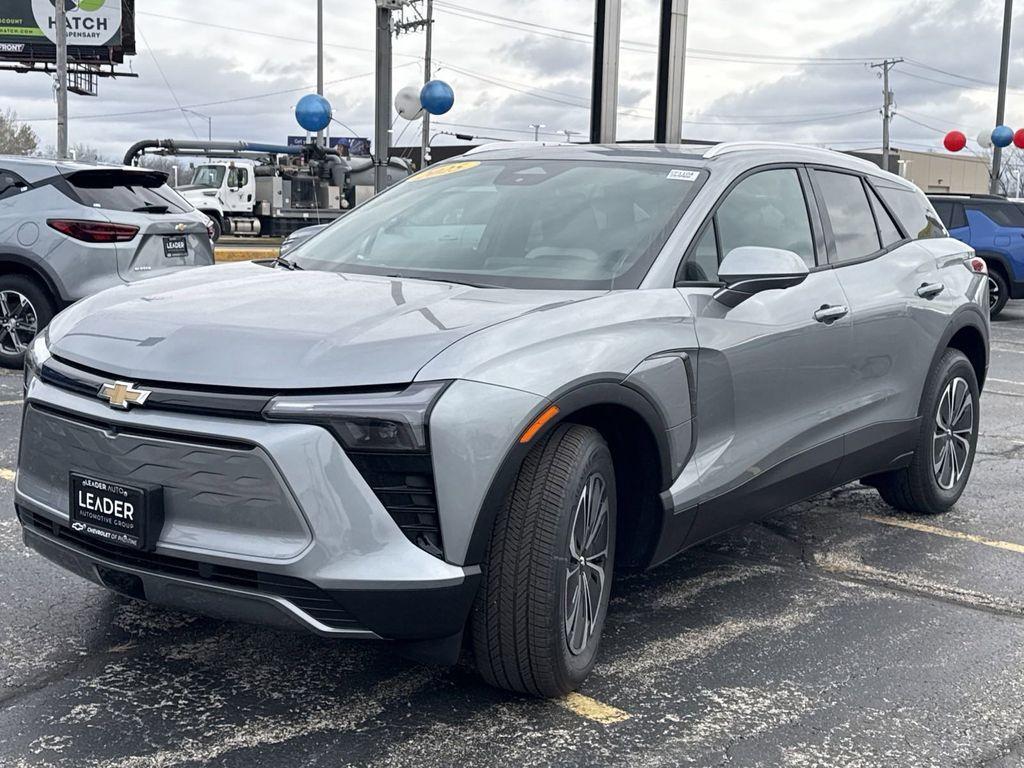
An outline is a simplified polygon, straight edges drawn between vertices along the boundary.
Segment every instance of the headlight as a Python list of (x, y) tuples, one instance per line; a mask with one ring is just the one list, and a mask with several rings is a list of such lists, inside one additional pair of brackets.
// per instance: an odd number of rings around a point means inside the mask
[(428, 446), (427, 423), (432, 406), (449, 382), (414, 383), (401, 391), (371, 392), (336, 395), (282, 396), (274, 398), (264, 410), (265, 419), (320, 424), (331, 430), (344, 447), (356, 451), (425, 451)]
[(29, 345), (24, 357), (23, 372), (23, 390), (26, 395), (31, 384), (40, 374), (43, 363), (51, 357), (48, 346), (47, 339), (48, 332), (44, 329), (42, 333), (38, 334)]

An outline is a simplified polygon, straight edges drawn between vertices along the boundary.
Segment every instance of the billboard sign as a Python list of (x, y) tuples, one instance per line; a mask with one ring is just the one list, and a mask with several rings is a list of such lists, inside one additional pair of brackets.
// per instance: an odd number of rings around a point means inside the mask
[(0, 60), (34, 63), (53, 63), (56, 58), (56, 17), (55, 2), (64, 2), (66, 13), (66, 35), (69, 62), (122, 62), (125, 54), (134, 54), (134, 0), (4, 0), (0, 9)]
[[(371, 153), (371, 143), (368, 138), (350, 137), (329, 137), (329, 147), (334, 148), (341, 146), (347, 147), (351, 156), (369, 156)], [(287, 140), (287, 146), (304, 146), (309, 140), (306, 136), (292, 135), (288, 135)]]

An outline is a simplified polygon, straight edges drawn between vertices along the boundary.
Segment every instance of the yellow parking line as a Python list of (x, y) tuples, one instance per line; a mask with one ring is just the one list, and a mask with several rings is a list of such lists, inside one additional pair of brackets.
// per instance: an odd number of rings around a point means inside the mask
[(6, 468), (0, 468), (0, 479), (9, 482), (14, 482), (16, 478), (16, 471)]
[(582, 717), (604, 725), (618, 723), (630, 719), (629, 714), (612, 706), (605, 704), (587, 696), (577, 693), (571, 693), (555, 701), (562, 707)]
[(14, 399), (12, 400), (4, 400), (0, 401), (0, 406), (23, 405), (23, 399)]
[(1024, 555), (1024, 545), (1016, 543), (990, 539), (976, 535), (929, 525), (922, 523), (907, 520), (870, 515), (863, 515), (864, 519), (888, 525), (975, 543)]

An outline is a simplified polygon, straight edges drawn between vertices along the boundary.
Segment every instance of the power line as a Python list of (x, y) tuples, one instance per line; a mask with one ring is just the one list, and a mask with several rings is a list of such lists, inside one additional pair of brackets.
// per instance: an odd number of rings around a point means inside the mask
[(141, 28), (142, 27), (138, 27), (138, 33), (142, 38), (153, 61), (171, 96), (181, 113), (194, 137), (198, 140), (198, 135), (193, 126), (193, 125), (164, 72), (159, 62), (155, 52), (148, 42)]

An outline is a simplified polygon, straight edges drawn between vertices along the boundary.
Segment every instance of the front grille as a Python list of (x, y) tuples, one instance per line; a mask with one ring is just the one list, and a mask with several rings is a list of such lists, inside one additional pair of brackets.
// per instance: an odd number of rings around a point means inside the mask
[(431, 456), (427, 453), (367, 452), (348, 451), (348, 456), (367, 483), (409, 540), (425, 551), (437, 557), (443, 557), (443, 548), (437, 507)]
[(18, 507), (18, 515), (24, 525), (73, 546), (75, 549), (111, 562), (155, 573), (237, 588), (284, 598), (307, 614), (323, 624), (336, 629), (358, 629), (356, 620), (326, 592), (313, 584), (293, 577), (213, 564), (138, 550), (133, 550), (91, 539), (43, 516)]

